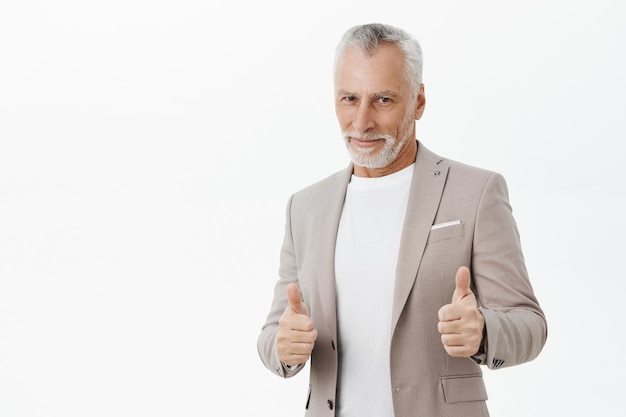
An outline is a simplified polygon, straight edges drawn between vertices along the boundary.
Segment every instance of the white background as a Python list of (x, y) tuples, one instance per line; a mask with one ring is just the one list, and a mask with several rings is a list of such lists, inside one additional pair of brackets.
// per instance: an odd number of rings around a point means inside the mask
[(439, 154), (505, 174), (531, 277), (549, 322), (549, 339), (542, 356), (527, 365), (485, 373), (492, 416), (617, 416), (623, 395), (624, 353), (624, 223), (626, 176), (623, 151), (626, 84), (626, 11), (622, 1), (336, 1), (332, 2), (246, 1), (237, 2), (116, 0), (106, 2), (3, 0), (0, 4), (0, 417), (197, 416), (301, 416), (306, 395), (307, 371), (285, 382), (269, 373), (257, 357), (256, 340), (270, 303), (277, 270), (287, 197), (293, 192), (345, 166), (348, 161), (333, 113), (331, 69), (335, 44), (348, 26), (375, 21), (394, 24), (416, 35), (424, 50), (427, 109), (417, 128), (419, 139)]

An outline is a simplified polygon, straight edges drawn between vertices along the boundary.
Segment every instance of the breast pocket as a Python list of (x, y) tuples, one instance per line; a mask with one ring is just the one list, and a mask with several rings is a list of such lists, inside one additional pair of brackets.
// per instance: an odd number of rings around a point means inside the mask
[(464, 223), (460, 220), (449, 222), (439, 223), (432, 226), (429, 236), (428, 240), (428, 244), (436, 243), (437, 242), (452, 239), (466, 235), (465, 234), (465, 230)]

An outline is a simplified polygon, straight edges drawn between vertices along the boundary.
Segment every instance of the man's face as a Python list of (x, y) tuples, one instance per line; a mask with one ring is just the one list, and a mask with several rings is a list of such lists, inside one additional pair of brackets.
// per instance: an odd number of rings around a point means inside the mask
[(383, 44), (370, 56), (365, 54), (356, 47), (347, 47), (337, 65), (335, 84), (335, 104), (336, 112), (348, 151), (355, 165), (367, 168), (393, 168), (394, 163), (402, 152), (405, 143), (410, 140), (415, 140), (415, 120), (420, 118), (423, 111), (423, 88), (420, 88), (419, 98), (413, 96), (410, 84), (405, 76), (404, 55), (395, 45)]

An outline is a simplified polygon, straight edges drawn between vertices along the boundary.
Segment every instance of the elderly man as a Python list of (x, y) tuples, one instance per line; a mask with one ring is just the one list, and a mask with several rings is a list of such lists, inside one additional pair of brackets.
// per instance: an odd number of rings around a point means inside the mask
[(265, 366), (281, 377), (295, 376), (310, 360), (310, 385), (305, 416), (376, 417), (488, 416), (486, 391), (479, 364), (494, 369), (528, 362), (538, 356), (547, 338), (547, 324), (527, 275), (517, 229), (509, 204), (505, 180), (498, 174), (437, 156), (416, 139), (415, 126), (425, 110), (425, 93), (421, 78), (422, 60), (420, 44), (404, 31), (388, 25), (370, 24), (348, 29), (337, 49), (335, 72), (335, 109), (351, 161), (347, 168), (293, 195), (288, 202), (285, 235), (281, 253), (279, 277), (268, 317), (258, 340), (258, 351)]

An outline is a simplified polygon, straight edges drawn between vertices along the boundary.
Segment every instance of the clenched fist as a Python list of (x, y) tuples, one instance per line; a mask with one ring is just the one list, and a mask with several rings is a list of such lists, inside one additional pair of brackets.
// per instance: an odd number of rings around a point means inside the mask
[(279, 321), (279, 325), (277, 335), (277, 342), (279, 358), (286, 365), (293, 366), (304, 363), (310, 358), (317, 335), (317, 331), (314, 326), (313, 320), (310, 318), (308, 309), (301, 296), (298, 286), (294, 284), (288, 284), (286, 293), (289, 305), (284, 311)]
[(460, 267), (457, 272), (456, 277), (456, 287), (450, 304), (445, 305), (439, 310), (438, 315), (439, 318), (438, 329), (441, 334), (441, 341), (446, 351), (450, 356), (459, 357), (470, 357), (478, 352), (482, 342), (484, 327), (484, 315), (479, 311), (475, 295), (470, 288), (470, 273), (468, 267)]

